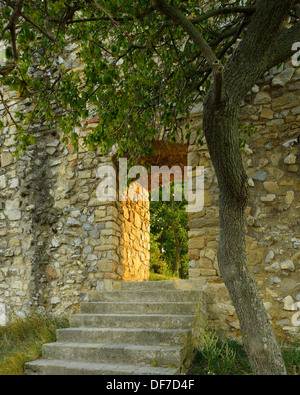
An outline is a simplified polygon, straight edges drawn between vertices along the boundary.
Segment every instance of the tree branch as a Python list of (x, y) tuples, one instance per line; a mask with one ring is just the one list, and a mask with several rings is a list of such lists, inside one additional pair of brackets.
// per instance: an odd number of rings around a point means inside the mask
[[(251, 21), (246, 32), (242, 40), (231, 58), (228, 62), (224, 72), (226, 89), (233, 100), (239, 102), (253, 86), (263, 71), (267, 70), (270, 63), (268, 58), (270, 55), (269, 51), (273, 46), (276, 40), (278, 45), (277, 38), (281, 31), (283, 22), (292, 6), (295, 0), (281, 0), (279, 3), (278, 0), (256, 0), (256, 12), (251, 16)], [(295, 33), (294, 28), (291, 32)]]
[(158, 9), (165, 15), (174, 22), (182, 27), (190, 37), (197, 45), (203, 54), (210, 66), (213, 67), (214, 62), (218, 60), (210, 47), (206, 41), (202, 36), (200, 32), (187, 17), (186, 17), (176, 8), (169, 4), (164, 0), (155, 0)]
[(181, 26), (184, 30), (196, 44), (200, 48), (201, 52), (212, 69), (214, 74), (215, 88), (215, 99), (217, 104), (219, 104), (223, 101), (224, 95), (224, 88), (223, 67), (221, 63), (207, 42), (203, 37), (200, 32), (189, 19), (182, 14), (178, 9), (169, 4), (164, 0), (155, 0), (155, 3), (158, 9), (159, 10), (170, 19), (177, 24)]
[(50, 31), (46, 30), (41, 27), (36, 23), (28, 16), (22, 12), (21, 11), (21, 16), (28, 22), (45, 36), (52, 41), (55, 42), (56, 39), (54, 35)]
[(14, 70), (16, 66), (15, 63), (11, 63), (13, 64), (9, 64), (5, 66), (0, 67), (0, 74), (4, 77), (6, 77), (10, 72)]
[(115, 26), (120, 32), (128, 38), (130, 42), (132, 42), (131, 38), (127, 32), (128, 31), (123, 31), (120, 27), (118, 23), (110, 13), (104, 8), (99, 4), (97, 0), (94, 0), (94, 2), (97, 8), (103, 12)]
[(13, 25), (10, 29), (13, 53), (14, 62), (17, 63), (18, 59), (18, 54), (16, 40), (16, 32), (15, 25)]
[(10, 30), (15, 28), (15, 25), (19, 17), (23, 6), (24, 0), (20, 0), (14, 9), (14, 12), (13, 12), (9, 21), (5, 27), (3, 29), (0, 35), (0, 41), (1, 41), (4, 35), (7, 30)]
[(278, 36), (274, 41), (269, 51), (267, 56), (268, 60), (267, 66), (265, 70), (266, 71), (282, 62), (286, 61), (288, 59), (293, 55), (294, 51), (292, 51), (292, 45), (296, 42), (300, 41), (300, 20), (291, 27), (282, 29), (278, 35)]
[[(154, 12), (155, 8), (154, 6), (148, 8), (143, 12), (135, 16), (134, 18), (129, 16), (125, 19), (124, 17), (119, 16), (115, 16), (95, 17), (87, 18), (75, 19), (67, 20), (64, 24), (69, 25), (79, 23), (93, 22), (108, 21), (112, 21), (112, 19), (116, 22), (122, 23), (126, 21), (140, 20), (144, 18)], [(56, 18), (52, 17), (48, 17), (49, 21), (57, 23), (60, 23), (60, 20)], [(120, 7), (119, 11), (123, 7)], [(106, 15), (108, 15), (107, 13), (106, 11)], [(104, 10), (103, 8), (102, 11)]]
[(9, 109), (9, 108), (6, 103), (3, 95), (1, 89), (0, 90), (0, 97), (4, 107), (5, 107), (5, 109), (7, 113), (16, 127), (18, 128), (18, 126), (16, 122)]
[(250, 6), (246, 7), (238, 6), (234, 6), (230, 7), (222, 8), (212, 10), (195, 18), (191, 19), (192, 24), (197, 24), (202, 22), (212, 17), (222, 15), (227, 15), (227, 14), (231, 15), (237, 13), (243, 14), (247, 16), (251, 16), (255, 11), (256, 10), (256, 6)]
[(215, 102), (218, 107), (222, 102), (224, 98), (224, 80), (223, 76), (224, 76), (223, 72), (223, 68), (219, 60), (215, 62), (214, 72), (215, 90)]

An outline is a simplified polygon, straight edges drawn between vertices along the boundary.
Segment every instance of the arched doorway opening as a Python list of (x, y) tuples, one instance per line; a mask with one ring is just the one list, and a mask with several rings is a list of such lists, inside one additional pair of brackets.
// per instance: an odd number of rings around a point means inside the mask
[[(187, 158), (188, 148), (187, 144), (178, 144), (166, 141), (155, 141), (153, 145), (154, 151), (151, 157), (143, 158), (143, 166), (138, 166), (133, 169), (126, 168), (127, 185), (126, 196), (120, 203), (120, 209), (122, 220), (122, 233), (120, 251), (122, 263), (120, 275), (123, 281), (135, 281), (162, 280), (170, 278), (188, 278), (188, 215), (185, 209), (185, 201), (183, 187), (185, 171), (187, 164)], [(119, 169), (119, 178), (122, 177), (122, 169)]]

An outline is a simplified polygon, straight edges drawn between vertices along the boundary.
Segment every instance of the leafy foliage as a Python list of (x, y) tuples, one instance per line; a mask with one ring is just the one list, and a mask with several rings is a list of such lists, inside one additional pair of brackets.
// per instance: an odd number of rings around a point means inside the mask
[(252, 124), (247, 125), (245, 124), (240, 123), (238, 125), (240, 137), (239, 139), (240, 145), (242, 149), (245, 148), (247, 142), (246, 137), (251, 138), (256, 132), (257, 134), (257, 127), (256, 127)]
[(157, 273), (166, 275), (179, 274), (181, 278), (188, 278), (189, 259), (188, 254), (188, 226), (189, 218), (185, 208), (187, 203), (186, 199), (179, 202), (174, 200), (174, 190), (176, 187), (173, 182), (170, 186), (171, 193), (171, 197), (170, 201), (163, 201), (162, 198), (164, 187), (160, 189), (160, 197), (159, 201), (151, 202), (150, 211), (151, 242), (150, 259), (151, 269)]
[[(0, 0), (0, 40), (7, 44), (7, 64), (0, 68), (0, 87), (7, 85), (13, 90), (17, 91), (21, 101), (28, 107), (24, 112), (14, 113), (7, 104), (0, 88), (0, 99), (7, 113), (20, 133), (18, 151), (22, 151), (31, 142), (30, 137), (40, 125), (59, 128), (64, 135), (63, 142), (73, 142), (77, 147), (82, 120), (92, 117), (100, 119), (98, 125), (82, 142), (94, 150), (98, 145), (104, 151), (115, 145), (119, 154), (129, 153), (130, 159), (147, 155), (151, 149), (152, 139), (162, 130), (164, 139), (175, 140), (180, 118), (189, 116), (192, 106), (198, 99), (203, 100), (212, 82), (211, 73), (214, 77), (214, 84), (207, 97), (204, 126), (209, 148), (219, 183), (231, 190), (230, 196), (235, 200), (246, 200), (245, 174), (242, 170), (228, 176), (220, 171), (232, 158), (233, 153), (241, 162), (236, 124), (236, 119), (232, 119), (234, 139), (226, 140), (219, 127), (207, 127), (207, 118), (223, 121), (237, 111), (242, 99), (262, 73), (291, 56), (291, 44), (299, 38), (299, 1), (234, 0), (230, 3), (224, 0), (199, 2), (175, 0), (132, 1), (108, 0)], [(77, 55), (84, 67), (74, 68), (70, 52), (77, 46)], [(288, 17), (292, 27), (284, 28), (283, 21)], [(227, 106), (231, 111), (226, 113), (223, 108)], [(221, 234), (227, 230), (221, 227)], [(5, 127), (6, 119), (0, 126)]]
[[(98, 146), (105, 152), (118, 142), (119, 155), (129, 151), (132, 157), (150, 154), (152, 138), (162, 129), (167, 139), (174, 140), (179, 127), (178, 115), (187, 116), (195, 99), (203, 100), (203, 96), (211, 83), (209, 78), (211, 71), (196, 44), (187, 38), (183, 30), (154, 9), (149, 1), (83, 0), (64, 1), (50, 0), (44, 2), (33, 0), (25, 1), (13, 28), (18, 35), (13, 36), (12, 29), (4, 30), (11, 20), (15, 9), (10, 1), (1, 0), (0, 4), (2, 17), (0, 23), (0, 36), (7, 44), (7, 60), (15, 66), (12, 72), (0, 78), (0, 84), (19, 92), (20, 100), (26, 101), (29, 112), (14, 114), (20, 131), (20, 152), (31, 142), (26, 137), (34, 132), (37, 125), (46, 124), (50, 127), (57, 126), (64, 134), (64, 142), (71, 142), (78, 147), (78, 133), (83, 120), (92, 117), (99, 118), (99, 125), (84, 140), (84, 144), (92, 149)], [(245, 23), (246, 17), (243, 13), (224, 14), (219, 11), (229, 3), (212, 1), (203, 7), (192, 1), (177, 1), (172, 1), (190, 20), (201, 21), (200, 31), (220, 59), (224, 62), (232, 46), (236, 42), (241, 24)], [(65, 58), (71, 48), (76, 48), (77, 56), (85, 68), (72, 71), (71, 65)], [(244, 1), (244, 6), (252, 5), (252, 1)], [(239, 5), (238, 1), (229, 5)], [(212, 10), (216, 12), (210, 17)]]
[(163, 252), (160, 250), (162, 249), (159, 240), (158, 240), (160, 235), (155, 235), (151, 232), (150, 239), (150, 269), (152, 273), (155, 273), (160, 274), (165, 276), (169, 276), (171, 274), (168, 265), (168, 263), (164, 260), (163, 256)]

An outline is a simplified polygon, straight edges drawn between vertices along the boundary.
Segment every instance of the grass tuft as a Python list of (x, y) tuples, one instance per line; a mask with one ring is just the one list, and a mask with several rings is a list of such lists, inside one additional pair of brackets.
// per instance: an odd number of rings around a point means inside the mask
[(176, 280), (180, 280), (180, 278), (179, 277), (171, 276), (166, 276), (164, 275), (151, 272), (150, 271), (150, 276), (149, 281), (159, 281)]
[[(188, 374), (195, 375), (252, 375), (252, 370), (247, 355), (242, 345), (238, 342), (234, 340), (224, 340), (217, 336), (215, 332), (206, 328), (202, 333), (202, 337), (195, 355), (193, 363), (189, 370)], [(287, 369), (288, 375), (300, 375), (300, 350), (298, 342), (282, 346), (282, 354)]]
[(55, 317), (34, 313), (23, 319), (17, 316), (13, 317), (6, 327), (0, 327), (0, 375), (22, 375), (24, 372), (24, 366), (26, 362), (32, 361), (41, 357), (42, 345), (46, 343), (56, 342), (56, 330), (60, 328), (64, 328), (69, 326), (68, 319), (61, 317)]

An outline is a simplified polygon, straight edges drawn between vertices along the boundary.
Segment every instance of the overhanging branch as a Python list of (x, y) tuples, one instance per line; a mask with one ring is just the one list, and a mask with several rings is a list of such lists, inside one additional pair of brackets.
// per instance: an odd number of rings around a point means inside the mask
[(293, 44), (300, 41), (300, 20), (293, 25), (293, 26), (289, 28), (285, 28), (281, 30), (278, 36), (274, 41), (271, 47), (268, 52), (268, 61), (266, 71), (282, 62), (286, 61), (287, 59), (291, 58), (294, 52), (292, 49)]
[(3, 29), (0, 35), (0, 41), (1, 41), (4, 35), (7, 30), (11, 30), (10, 31), (15, 28), (15, 25), (19, 17), (23, 6), (24, 0), (20, 0), (17, 5), (16, 5), (9, 21), (5, 27)]
[(169, 4), (164, 0), (155, 0), (156, 5), (159, 11), (160, 11), (170, 19), (174, 22), (182, 27), (190, 37), (197, 45), (201, 51), (208, 63), (213, 67), (213, 63), (218, 60), (216, 56), (205, 39), (202, 36), (200, 32), (187, 17), (186, 17), (176, 8)]
[[(240, 102), (255, 83), (262, 73), (268, 70), (272, 65), (271, 59), (275, 60), (273, 55), (276, 48), (281, 47), (282, 32), (286, 30), (282, 26), (295, 0), (267, 0), (256, 0), (256, 12), (251, 16), (251, 21), (240, 43), (227, 63), (224, 72), (225, 86), (226, 94), (229, 93), (233, 101)], [(293, 27), (294, 37), (298, 35)], [(299, 26), (297, 23), (298, 29), (299, 33)]]
[(224, 88), (223, 67), (221, 63), (207, 42), (203, 37), (200, 32), (189, 19), (185, 16), (176, 8), (169, 4), (164, 0), (155, 0), (156, 7), (160, 11), (170, 19), (177, 24), (182, 27), (184, 31), (188, 34), (198, 47), (213, 71), (214, 78), (215, 84), (215, 99), (217, 104), (219, 104), (223, 101), (224, 93)]
[(222, 15), (243, 14), (247, 16), (251, 16), (255, 11), (256, 10), (256, 6), (244, 6), (246, 7), (240, 6), (231, 6), (233, 7), (228, 7), (216, 9), (207, 12), (207, 13), (203, 14), (198, 17), (191, 19), (191, 23), (197, 24), (202, 22), (212, 17)]
[(214, 78), (215, 86), (215, 103), (218, 107), (223, 101), (224, 97), (224, 77), (223, 68), (220, 61), (215, 61), (213, 67)]
[(22, 12), (21, 15), (22, 17), (34, 27), (41, 33), (46, 37), (52, 41), (55, 42), (56, 39), (54, 34), (50, 31), (46, 30), (33, 21), (29, 16)]

